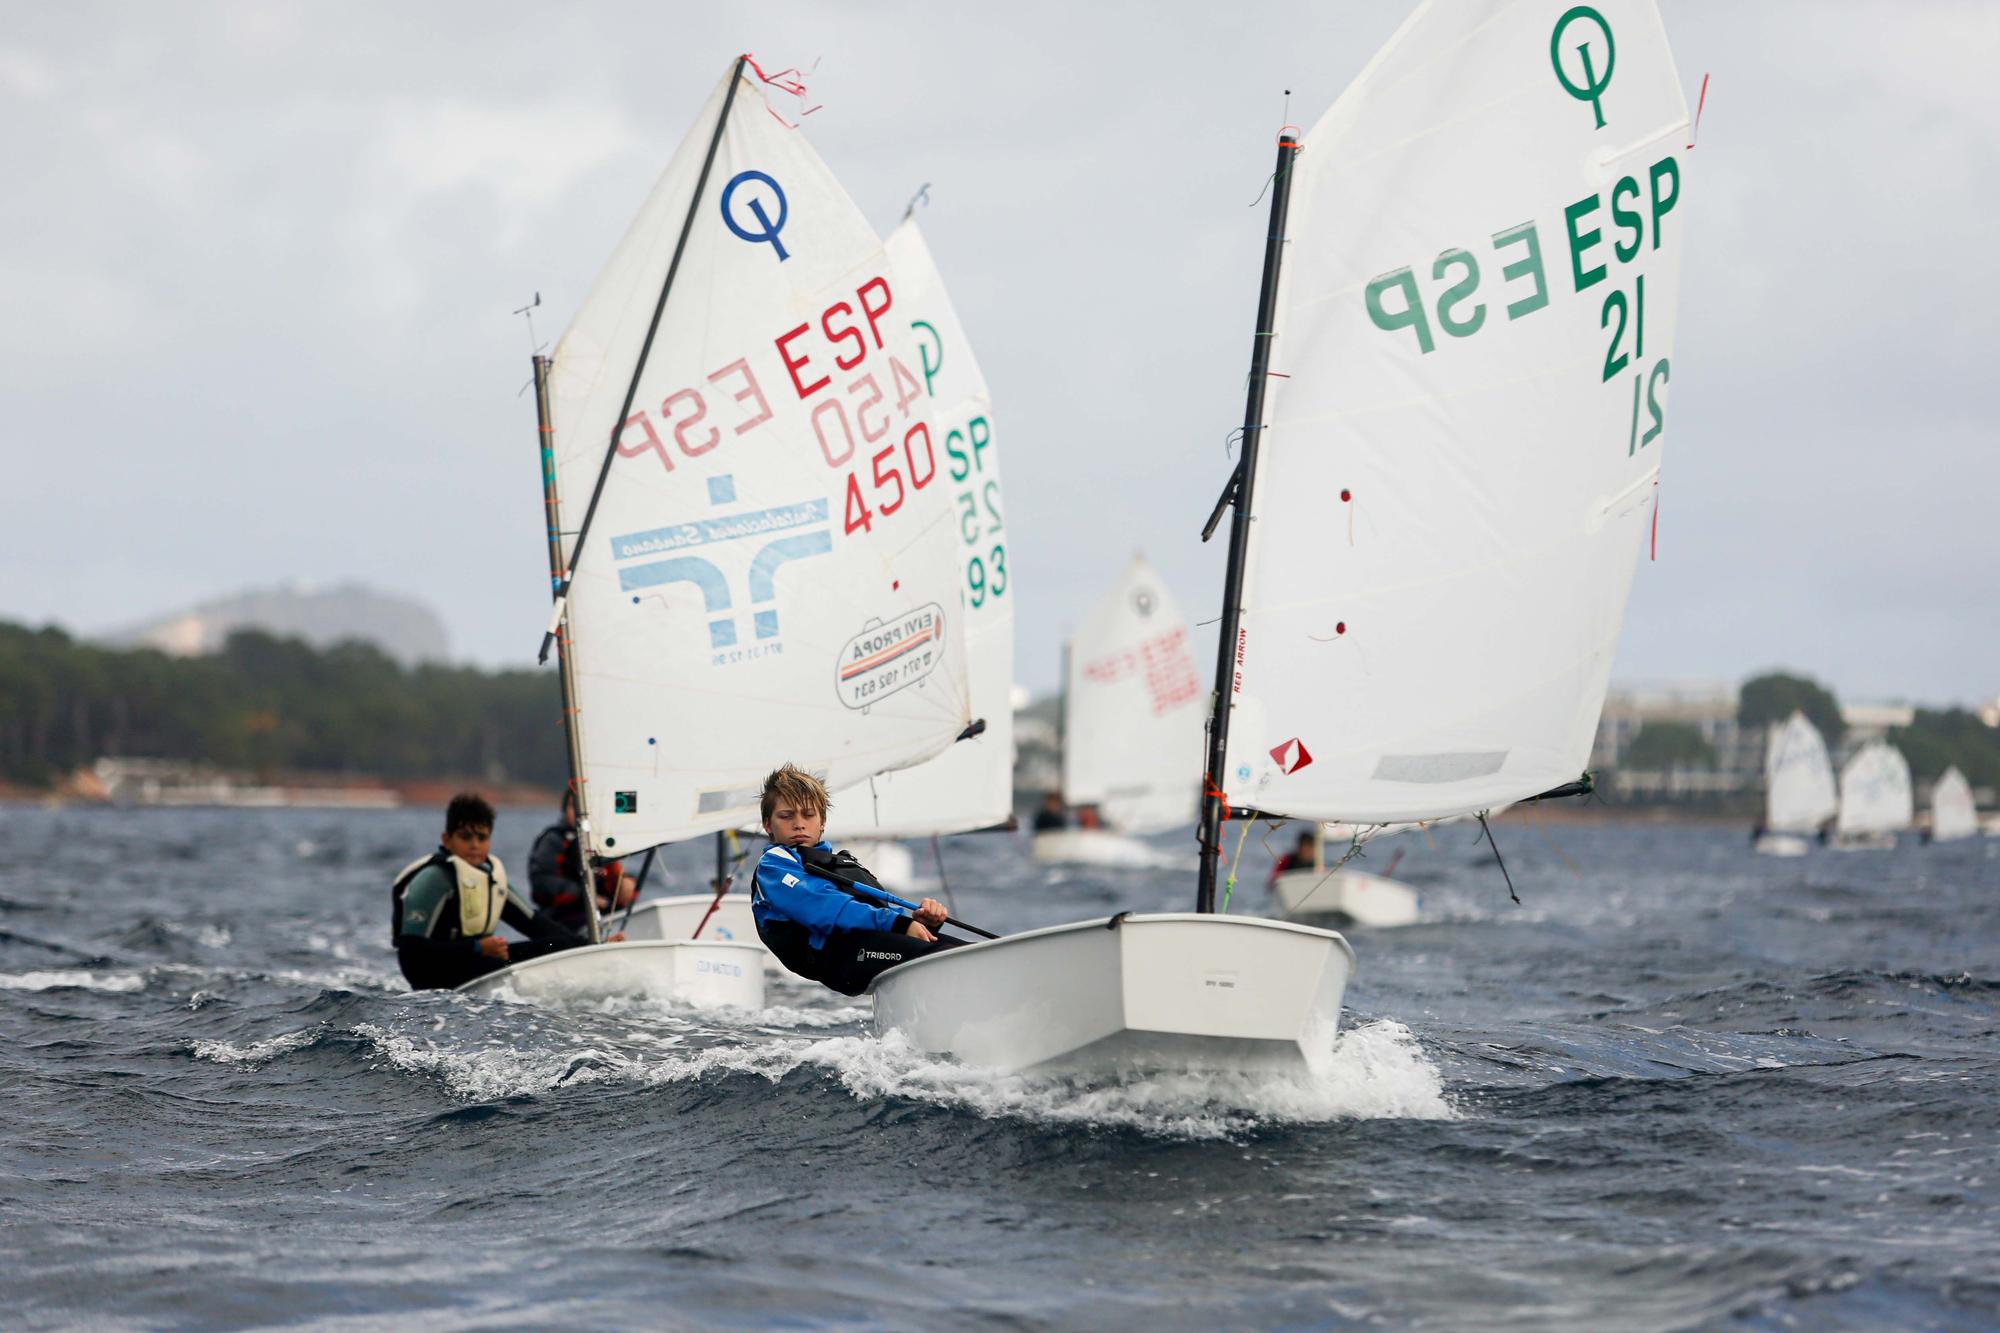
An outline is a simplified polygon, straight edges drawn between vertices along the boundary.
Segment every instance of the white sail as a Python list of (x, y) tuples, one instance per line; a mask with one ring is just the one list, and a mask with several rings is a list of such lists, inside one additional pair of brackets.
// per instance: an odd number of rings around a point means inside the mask
[(760, 783), (770, 768), (789, 759), (838, 788), (943, 751), (970, 720), (951, 480), (897, 282), (878, 238), (800, 132), (774, 116), (757, 81), (741, 76), (629, 414), (619, 415), (733, 79), (718, 86), (558, 345), (551, 375), (556, 470), (566, 535), (578, 529), (616, 424), (619, 442), (583, 550), (573, 549), (566, 643), (576, 696), (575, 724), (593, 853), (617, 854), (755, 820)]
[(1809, 834), (1817, 831), (1836, 811), (1839, 805), (1831, 762), (1822, 737), (1801, 712), (1794, 711), (1784, 724), (1770, 729), (1765, 767), (1767, 806), (1765, 826), (1771, 832)]
[(901, 311), (916, 340), (922, 376), (931, 405), (956, 531), (973, 716), (986, 722), (982, 735), (955, 744), (938, 757), (835, 794), (834, 824), (842, 838), (870, 836), (912, 837), (964, 831), (1004, 823), (1012, 813), (1012, 699), (1015, 591), (1009, 559), (1010, 534), (1005, 525), (993, 414), (988, 388), (915, 218), (905, 218), (885, 242)]
[(1146, 833), (1193, 822), (1200, 797), (1191, 775), (1198, 772), (1206, 700), (1190, 649), (1188, 625), (1162, 581), (1142, 557), (1136, 557), (1112, 591), (1098, 603), (1072, 640), (1064, 700), (1063, 793), (1070, 805), (1096, 805), (1108, 824), (1127, 833)]
[(1935, 783), (1932, 793), (1932, 837), (1934, 841), (1949, 841), (1972, 836), (1979, 832), (1979, 823), (1970, 784), (1956, 766), (1951, 766)]
[(1220, 780), (1232, 802), (1324, 821), (1409, 822), (1488, 808), (1579, 778), (1591, 749), (1636, 559), (1646, 547), (1663, 444), (1683, 237), (1688, 107), (1652, 0), (1455, 0), (1423, 4), (1304, 139), (1296, 173), (1254, 491), (1227, 762)]
[(1892, 833), (1908, 828), (1914, 819), (1914, 801), (1909, 766), (1899, 751), (1882, 740), (1865, 744), (1843, 767), (1840, 778), (1840, 801), (1836, 829), (1840, 835), (1864, 835)]

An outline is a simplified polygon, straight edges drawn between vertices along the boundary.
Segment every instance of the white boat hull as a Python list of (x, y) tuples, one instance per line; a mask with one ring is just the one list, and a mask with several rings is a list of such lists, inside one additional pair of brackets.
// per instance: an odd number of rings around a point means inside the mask
[(932, 955), (885, 971), (871, 986), (877, 1035), (899, 1034), (917, 1049), (951, 1056), (963, 1063), (1007, 1071), (1033, 1068), (1099, 1074), (1187, 1070), (1316, 1071), (1329, 1061), (1354, 953), (1335, 932), (1258, 918), (1160, 913), (1054, 926)]
[(1896, 836), (1891, 832), (1837, 834), (1831, 844), (1834, 850), (1844, 852), (1871, 851), (1893, 851), (1897, 844)]
[(647, 999), (710, 1007), (762, 1008), (766, 1000), (762, 945), (717, 941), (626, 941), (565, 950), (524, 961), (465, 983), (456, 989), (468, 994), (491, 994), (504, 990), (533, 1001), (588, 1001), (608, 999)]
[(904, 887), (915, 881), (917, 871), (913, 854), (899, 842), (865, 840), (837, 843), (838, 847), (848, 851), (874, 874), (877, 880), (892, 891), (901, 893)]
[[(714, 901), (712, 893), (666, 897), (641, 903), (634, 908), (622, 929), (628, 941), (689, 940)], [(701, 940), (752, 944), (763, 951), (765, 971), (773, 975), (790, 975), (762, 943), (758, 936), (749, 897), (739, 892), (725, 895), (702, 930)]]
[(1802, 835), (1783, 833), (1767, 832), (1758, 836), (1754, 844), (1754, 850), (1760, 854), (1784, 857), (1799, 857), (1807, 855), (1811, 848), (1810, 840)]
[(1102, 829), (1053, 829), (1032, 834), (1031, 855), (1037, 863), (1080, 865), (1110, 868), (1167, 868), (1181, 863), (1181, 859), (1165, 853), (1129, 836)]
[(1346, 868), (1331, 872), (1314, 867), (1283, 871), (1272, 884), (1272, 893), (1287, 918), (1331, 916), (1344, 918), (1357, 925), (1380, 928), (1413, 925), (1421, 918), (1418, 892), (1409, 886), (1381, 876)]

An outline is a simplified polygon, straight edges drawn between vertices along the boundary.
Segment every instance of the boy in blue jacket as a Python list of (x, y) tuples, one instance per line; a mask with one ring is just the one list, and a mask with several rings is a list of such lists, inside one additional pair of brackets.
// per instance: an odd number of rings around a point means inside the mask
[(752, 889), (752, 910), (761, 939), (790, 971), (846, 995), (860, 995), (880, 971), (966, 942), (933, 935), (946, 919), (946, 907), (934, 899), (923, 899), (914, 915), (865, 900), (813, 871), (814, 865), (834, 869), (847, 878), (880, 888), (873, 875), (847, 852), (836, 853), (822, 837), (831, 800), (822, 782), (788, 763), (769, 774), (762, 793), (761, 818), (770, 842), (756, 866)]

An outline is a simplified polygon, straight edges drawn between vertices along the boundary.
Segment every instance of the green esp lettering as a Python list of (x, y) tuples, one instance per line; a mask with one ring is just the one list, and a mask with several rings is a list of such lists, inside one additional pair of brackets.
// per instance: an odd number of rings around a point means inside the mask
[(1614, 252), (1621, 263), (1632, 261), (1641, 247), (1643, 233), (1642, 216), (1636, 208), (1627, 208), (1621, 205), (1621, 199), (1628, 195), (1636, 202), (1639, 195), (1639, 186), (1635, 178), (1628, 176), (1618, 179), (1611, 193), (1611, 211), (1614, 224), (1631, 232), (1629, 247), (1624, 241), (1614, 241)]
[(1503, 266), (1500, 272), (1504, 283), (1525, 276), (1533, 276), (1534, 291), (1506, 307), (1509, 320), (1514, 320), (1548, 305), (1548, 294), (1537, 230), (1533, 222), (1529, 221), (1493, 234), (1492, 243), (1495, 250), (1518, 242), (1525, 243), (1526, 256)]
[[(1651, 166), (1650, 171), (1653, 248), (1658, 250), (1661, 240), (1661, 219), (1677, 204), (1679, 185), (1679, 174), (1676, 160), (1670, 154)], [(1670, 188), (1663, 195), (1662, 190), (1662, 181), (1670, 182)]]
[(1564, 215), (1571, 257), (1574, 288), (1579, 293), (1606, 277), (1606, 268), (1601, 264), (1589, 269), (1583, 267), (1583, 253), (1596, 245), (1601, 238), (1601, 232), (1596, 227), (1586, 232), (1579, 232), (1578, 224), (1583, 218), (1596, 211), (1600, 205), (1599, 197), (1593, 194), (1565, 208)]
[[(1406, 267), (1375, 277), (1366, 285), (1365, 304), (1371, 319), (1379, 329), (1386, 331), (1407, 327), (1415, 329), (1420, 352), (1426, 355), (1434, 350), (1434, 342), (1412, 270)], [(1383, 303), (1383, 294), (1391, 288), (1400, 289), (1403, 294), (1403, 309), (1396, 311), (1387, 310)]]
[(1445, 290), (1438, 298), (1436, 307), (1438, 323), (1452, 337), (1465, 337), (1477, 332), (1483, 324), (1487, 308), (1483, 302), (1474, 305), (1469, 315), (1463, 318), (1454, 317), (1453, 308), (1472, 294), (1479, 283), (1479, 268), (1475, 257), (1465, 250), (1453, 248), (1441, 252), (1433, 264), (1432, 273), (1434, 279), (1444, 280), (1448, 267), (1455, 264), (1464, 266), (1464, 276)]
[(950, 475), (954, 481), (963, 482), (970, 474), (970, 457), (964, 448), (965, 436), (955, 427), (947, 432), (945, 438), (947, 453), (950, 460)]

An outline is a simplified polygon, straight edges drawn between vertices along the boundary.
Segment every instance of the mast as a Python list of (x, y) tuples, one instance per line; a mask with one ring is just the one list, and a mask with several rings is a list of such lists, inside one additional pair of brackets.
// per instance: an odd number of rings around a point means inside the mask
[(1200, 866), (1196, 911), (1214, 912), (1222, 827), (1227, 816), (1226, 773), (1228, 728), (1235, 682), (1235, 659), (1240, 631), (1240, 605), (1259, 442), (1291, 184), (1291, 166), (1301, 146), (1295, 131), (1289, 125), (1279, 133), (1269, 223), (1239, 459), (1229, 493), (1233, 498), (1217, 662), (1199, 830)]
[[(591, 943), (600, 942), (602, 931), (596, 905), (596, 891), (589, 855), (589, 815), (578, 732), (575, 725), (576, 701), (573, 678), (572, 645), (567, 626), (566, 610), (561, 610), (555, 626), (564, 730), (577, 818), (578, 863)], [(548, 381), (550, 359), (538, 354), (533, 357), (533, 367), (550, 574), (556, 601), (561, 605), (567, 578), (563, 549)]]
[(1067, 805), (1068, 797), (1064, 778), (1068, 741), (1068, 712), (1070, 704), (1070, 680), (1072, 640), (1065, 638), (1061, 653), (1061, 678), (1056, 725), (1057, 739), (1056, 771), (1057, 781), (1057, 792)]

